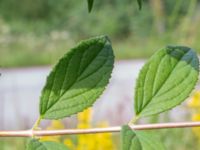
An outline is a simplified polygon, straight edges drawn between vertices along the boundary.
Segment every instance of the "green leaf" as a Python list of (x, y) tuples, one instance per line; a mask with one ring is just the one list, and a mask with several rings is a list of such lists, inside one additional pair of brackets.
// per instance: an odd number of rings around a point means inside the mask
[(191, 49), (187, 47), (179, 46), (169, 46), (156, 52), (150, 59), (143, 67), (140, 72), (139, 77), (136, 84), (135, 101), (135, 112), (137, 117), (141, 117), (148, 116), (160, 113), (170, 109), (176, 106), (186, 99), (194, 88), (198, 79), (199, 69), (199, 61), (197, 56), (195, 52)]
[(132, 131), (128, 125), (126, 125), (122, 127), (121, 134), (121, 140), (122, 150), (142, 150), (141, 144), (139, 140), (134, 131)]
[(37, 139), (32, 139), (27, 143), (26, 150), (68, 150), (68, 148), (64, 145), (60, 143), (53, 142), (47, 141), (49, 142), (45, 141), (47, 142), (41, 142)]
[(134, 131), (127, 125), (126, 125), (122, 127), (121, 136), (122, 146), (122, 150), (165, 150), (165, 148), (161, 141), (158, 139), (154, 132), (150, 131)]
[(139, 8), (140, 11), (142, 8), (142, 0), (137, 0)]
[(93, 6), (94, 0), (87, 0), (88, 4), (88, 11), (91, 12)]
[(90, 107), (103, 92), (105, 88), (109, 81), (112, 72), (114, 61), (113, 51), (109, 40), (107, 36), (98, 37), (83, 41), (74, 48), (69, 51), (57, 64), (53, 69), (47, 79), (46, 85), (43, 90), (40, 102), (40, 114), (42, 119), (60, 119), (82, 111), (88, 107)]

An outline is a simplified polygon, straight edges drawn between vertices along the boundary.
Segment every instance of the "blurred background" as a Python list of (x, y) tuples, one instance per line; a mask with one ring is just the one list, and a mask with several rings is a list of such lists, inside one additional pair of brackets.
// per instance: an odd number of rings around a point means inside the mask
[[(75, 128), (102, 127), (126, 124), (133, 117), (133, 97), (135, 82), (139, 71), (146, 59), (152, 55), (157, 50), (167, 45), (185, 45), (194, 48), (198, 54), (200, 51), (200, 32), (199, 28), (200, 24), (200, 0), (192, 0), (188, 1), (180, 0), (144, 0), (143, 9), (139, 11), (136, 0), (95, 0), (92, 12), (88, 14), (87, 2), (82, 0), (61, 0), (57, 1), (53, 0), (0, 0), (0, 71), (1, 75), (0, 80), (0, 130), (12, 130), (27, 129), (31, 128), (38, 115), (38, 108), (40, 92), (45, 83), (45, 80), (52, 66), (56, 63), (58, 59), (79, 41), (94, 36), (105, 34), (109, 36), (112, 42), (116, 58), (116, 62), (111, 81), (108, 87), (101, 98), (95, 104), (93, 109), (89, 109), (79, 115), (75, 115), (68, 119), (53, 122), (43, 121), (41, 127), (49, 129)], [(51, 140), (62, 141), (72, 150), (118, 150), (120, 146), (119, 141), (119, 134), (98, 134), (94, 136), (71, 136), (51, 138), (46, 137), (42, 140)], [(195, 91), (187, 101), (170, 112), (142, 120), (141, 123), (191, 121), (200, 121), (200, 96), (198, 85)], [(156, 132), (165, 144), (167, 149), (180, 150), (198, 150), (200, 138), (200, 129), (183, 129), (161, 130)], [(26, 139), (22, 138), (0, 138), (0, 150), (24, 150)]]

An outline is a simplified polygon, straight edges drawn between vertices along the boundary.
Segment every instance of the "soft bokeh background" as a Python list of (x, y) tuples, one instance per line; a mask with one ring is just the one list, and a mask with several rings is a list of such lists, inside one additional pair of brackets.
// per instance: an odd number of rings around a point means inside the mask
[[(37, 118), (38, 114), (38, 107), (40, 92), (44, 84), (46, 76), (49, 72), (52, 65), (65, 53), (79, 41), (96, 35), (107, 34), (111, 39), (116, 57), (116, 62), (111, 83), (99, 101), (95, 103), (94, 108), (84, 115), (91, 117), (84, 127), (106, 126), (126, 124), (130, 120), (133, 115), (133, 105), (132, 105), (135, 81), (137, 77), (139, 70), (147, 58), (152, 55), (155, 51), (167, 45), (176, 44), (190, 46), (200, 53), (200, 32), (199, 28), (200, 24), (200, 0), (192, 0), (188, 1), (182, 0), (144, 0), (143, 9), (139, 12), (136, 0), (95, 0), (93, 11), (89, 14), (87, 10), (87, 4), (85, 0), (61, 0), (57, 1), (53, 0), (0, 0), (0, 73), (2, 74), (0, 78), (0, 130), (10, 130), (29, 129)], [(199, 145), (198, 130), (184, 129), (174, 129), (170, 130), (161, 130), (156, 132), (163, 141), (168, 149), (181, 150), (198, 150)], [(188, 101), (170, 112), (140, 121), (141, 123), (148, 122), (160, 122), (200, 120), (198, 108), (198, 103), (195, 103), (195, 108), (188, 105)], [(25, 138), (0, 138), (0, 150), (24, 150)], [(69, 127), (79, 127), (81, 120), (75, 115), (70, 118), (63, 121), (51, 123), (47, 121), (42, 121), (42, 127), (47, 128), (51, 127), (60, 128), (60, 126)], [(98, 145), (111, 145), (107, 150), (118, 149), (120, 147), (118, 134), (104, 135), (94, 136), (94, 139), (103, 143)], [(94, 142), (90, 136), (86, 137), (78, 136), (68, 137), (59, 137), (61, 141), (68, 145), (72, 145), (71, 149), (78, 150), (83, 143), (82, 139), (86, 139), (86, 141)], [(98, 147), (98, 150), (104, 150), (106, 147)], [(91, 147), (82, 150), (93, 150)], [(199, 101), (200, 97), (196, 96), (196, 100)]]

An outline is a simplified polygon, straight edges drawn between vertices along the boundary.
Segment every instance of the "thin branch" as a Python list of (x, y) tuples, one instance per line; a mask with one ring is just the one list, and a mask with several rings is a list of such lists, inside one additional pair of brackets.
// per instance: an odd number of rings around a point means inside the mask
[[(52, 136), (63, 135), (82, 134), (92, 134), (101, 133), (116, 132), (120, 132), (121, 128), (120, 126), (114, 126), (116, 127), (100, 128), (82, 129), (74, 129), (56, 130), (30, 130), (12, 131), (0, 131), (0, 137), (22, 137), (45, 136)], [(135, 130), (149, 130), (158, 129), (177, 128), (185, 128), (196, 127), (200, 127), (200, 122), (183, 122), (179, 123), (164, 123), (154, 124), (136, 125), (131, 125), (130, 127)]]

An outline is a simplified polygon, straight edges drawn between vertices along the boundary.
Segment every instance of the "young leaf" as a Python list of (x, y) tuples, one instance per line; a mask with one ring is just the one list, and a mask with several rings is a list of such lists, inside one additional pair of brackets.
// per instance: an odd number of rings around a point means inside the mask
[(112, 68), (113, 70), (114, 58), (112, 48), (108, 37), (104, 36), (98, 37), (83, 41), (74, 48), (61, 59), (53, 69), (47, 79), (46, 85), (43, 90), (40, 102), (40, 114), (42, 119), (60, 119), (82, 111), (88, 107), (90, 107), (103, 92), (111, 76)]
[(87, 0), (88, 4), (88, 11), (91, 12), (93, 6), (94, 0)]
[(142, 0), (137, 0), (139, 8), (140, 11), (142, 8)]
[(145, 64), (140, 72), (139, 77), (136, 84), (135, 103), (135, 112), (138, 117), (148, 116), (160, 113), (170, 109), (176, 106), (186, 99), (194, 88), (198, 78), (199, 70), (199, 61), (197, 56), (195, 52), (191, 49), (187, 47), (179, 46), (169, 46), (160, 50), (154, 54), (146, 64)]
[(26, 150), (68, 150), (68, 148), (64, 145), (60, 143), (52, 142), (40, 142), (40, 141), (36, 139), (32, 139), (27, 143)]
[(134, 131), (127, 125), (126, 125), (122, 127), (121, 135), (122, 145), (122, 150), (165, 150), (165, 148), (161, 141), (158, 139), (154, 132), (150, 131)]

